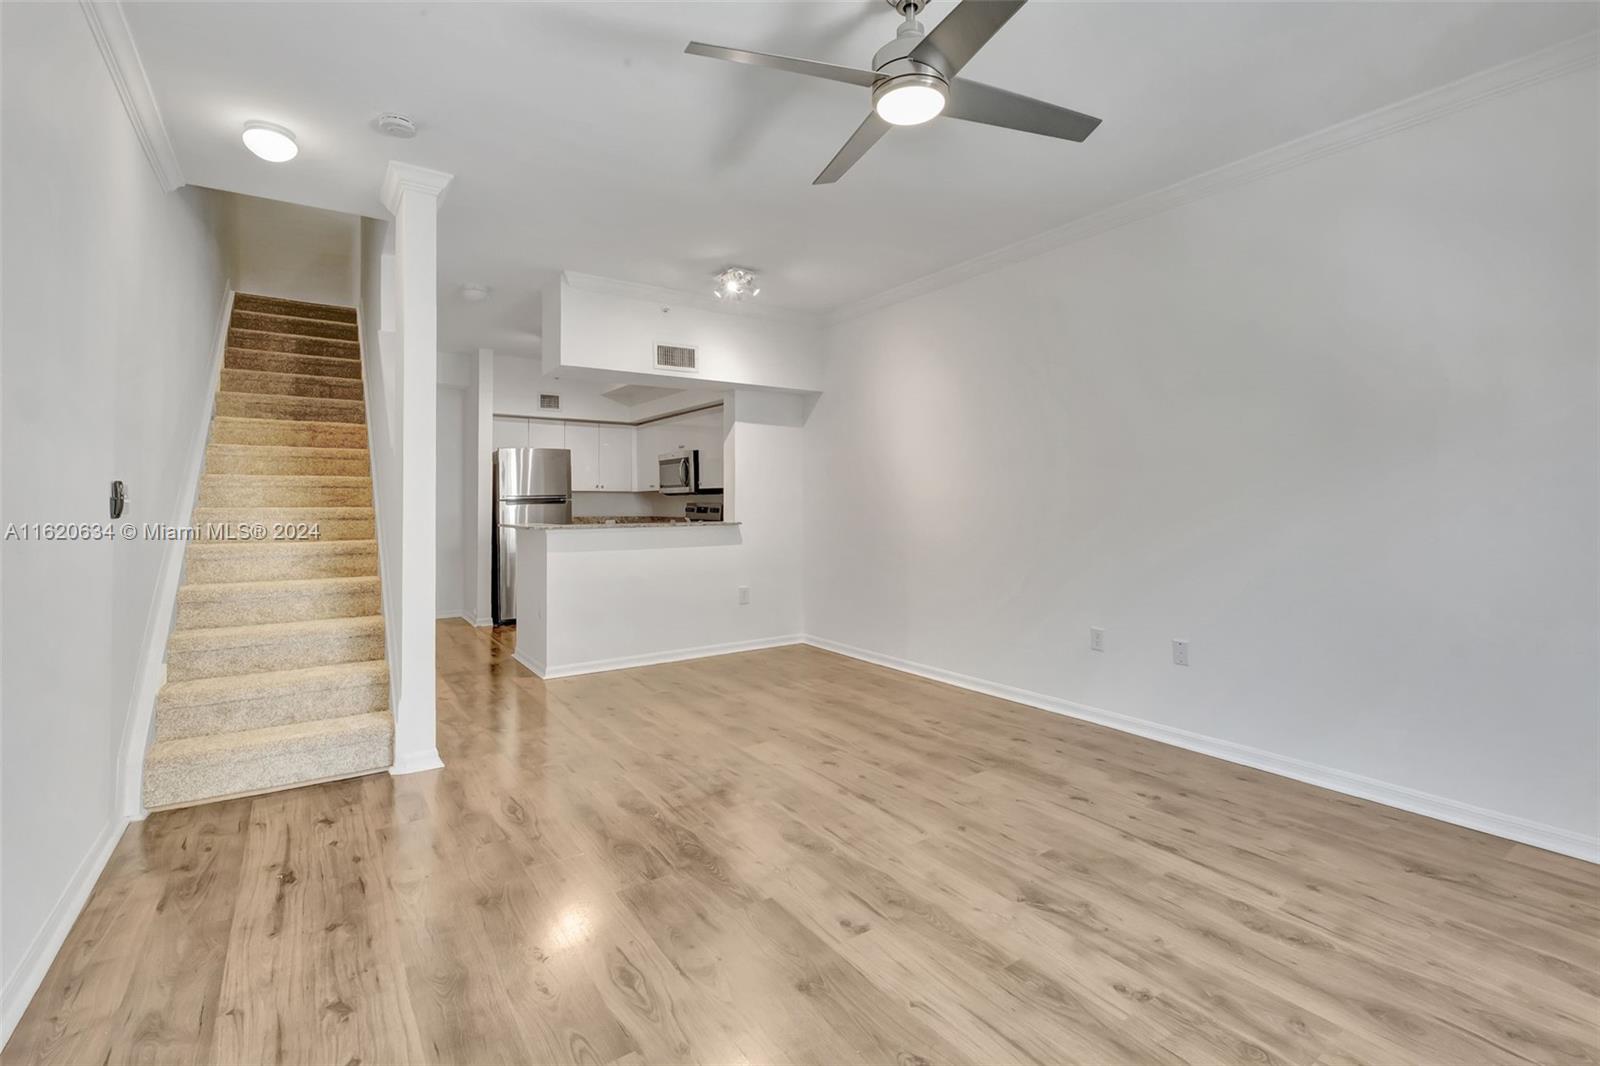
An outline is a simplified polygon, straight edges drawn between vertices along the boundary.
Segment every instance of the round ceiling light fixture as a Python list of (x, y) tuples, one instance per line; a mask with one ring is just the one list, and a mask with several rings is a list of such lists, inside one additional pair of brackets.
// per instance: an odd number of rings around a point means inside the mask
[(486, 301), (492, 292), (489, 287), (485, 285), (470, 283), (461, 286), (460, 295), (463, 300), (470, 303), (480, 303)]
[(375, 121), (375, 126), (380, 132), (393, 137), (404, 139), (409, 139), (415, 137), (417, 133), (417, 127), (414, 121), (406, 116), (396, 113), (383, 113)]
[(287, 128), (270, 123), (258, 121), (252, 121), (245, 124), (242, 137), (244, 145), (257, 157), (269, 162), (277, 163), (292, 160), (298, 153), (298, 147), (294, 134)]
[(879, 117), (890, 124), (904, 126), (926, 123), (936, 117), (943, 111), (947, 101), (947, 86), (942, 79), (932, 74), (912, 73), (888, 78), (873, 90), (873, 106)]
[(730, 266), (715, 275), (714, 295), (719, 299), (739, 301), (748, 296), (752, 297), (759, 294), (760, 290), (755, 272), (747, 268)]

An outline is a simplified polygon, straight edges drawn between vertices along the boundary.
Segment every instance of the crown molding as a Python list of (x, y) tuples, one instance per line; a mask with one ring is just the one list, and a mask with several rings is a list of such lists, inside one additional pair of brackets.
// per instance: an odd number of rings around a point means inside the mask
[(172, 143), (120, 2), (97, 2), (81, 0), (79, 4), (147, 159), (164, 189), (170, 193), (185, 184)]
[(1224, 191), (1442, 117), (1484, 101), (1594, 65), (1600, 53), (1600, 34), (1589, 33), (1552, 47), (1469, 76), (1311, 134), (1091, 214), (988, 253), (929, 274), (828, 312), (823, 321), (832, 326), (899, 302), (1017, 263)]
[(818, 327), (823, 320), (818, 314), (745, 301), (730, 304), (719, 300), (710, 293), (679, 290), (570, 271), (562, 271), (561, 282), (571, 288), (666, 306), (691, 306), (701, 310), (737, 317), (755, 317), (807, 327)]
[(407, 192), (418, 192), (442, 199), (444, 192), (453, 180), (454, 175), (391, 159), (388, 164), (380, 189), (381, 201), (392, 215), (398, 213), (403, 194)]

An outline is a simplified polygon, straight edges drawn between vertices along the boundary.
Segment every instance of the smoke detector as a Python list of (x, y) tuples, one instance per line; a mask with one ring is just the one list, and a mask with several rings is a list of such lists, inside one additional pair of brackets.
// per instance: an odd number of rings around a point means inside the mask
[(417, 125), (406, 116), (395, 113), (384, 113), (375, 120), (375, 127), (384, 134), (398, 138), (407, 139), (414, 137), (417, 132)]
[(480, 284), (463, 284), (460, 289), (460, 295), (463, 300), (470, 303), (478, 303), (486, 301), (491, 293), (490, 287)]

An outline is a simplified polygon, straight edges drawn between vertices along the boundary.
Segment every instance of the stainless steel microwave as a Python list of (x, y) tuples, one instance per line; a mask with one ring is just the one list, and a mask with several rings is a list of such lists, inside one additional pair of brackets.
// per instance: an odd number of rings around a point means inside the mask
[(659, 491), (664, 494), (694, 494), (700, 490), (700, 473), (699, 452), (695, 449), (681, 449), (661, 454), (658, 459)]

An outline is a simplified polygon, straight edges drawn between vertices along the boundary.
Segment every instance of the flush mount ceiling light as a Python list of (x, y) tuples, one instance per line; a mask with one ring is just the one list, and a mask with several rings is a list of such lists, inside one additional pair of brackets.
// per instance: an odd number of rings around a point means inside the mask
[(243, 132), (243, 144), (256, 156), (266, 161), (276, 163), (292, 160), (298, 153), (297, 142), (292, 132), (286, 128), (266, 122), (252, 121), (245, 124)]
[(720, 299), (738, 301), (748, 296), (752, 297), (759, 294), (760, 290), (755, 272), (747, 268), (729, 267), (715, 275), (714, 295)]
[(491, 291), (488, 286), (477, 284), (464, 284), (460, 290), (460, 295), (463, 300), (470, 303), (481, 303), (489, 298)]

